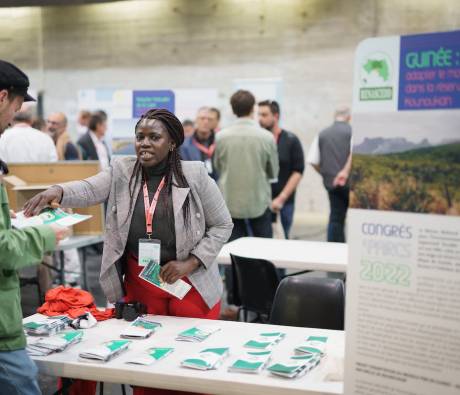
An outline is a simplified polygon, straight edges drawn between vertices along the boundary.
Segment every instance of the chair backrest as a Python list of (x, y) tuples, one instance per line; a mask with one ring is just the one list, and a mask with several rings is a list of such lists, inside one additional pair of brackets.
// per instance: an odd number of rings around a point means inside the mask
[(276, 291), (279, 284), (279, 278), (274, 264), (265, 260), (241, 257), (237, 256), (231, 254), (232, 267), (237, 297), (243, 308), (257, 313), (269, 315), (270, 313)]
[(343, 281), (339, 279), (314, 277), (307, 274), (288, 276), (282, 280), (277, 290), (270, 317), (270, 324), (340, 330), (344, 330), (344, 324), (345, 290)]

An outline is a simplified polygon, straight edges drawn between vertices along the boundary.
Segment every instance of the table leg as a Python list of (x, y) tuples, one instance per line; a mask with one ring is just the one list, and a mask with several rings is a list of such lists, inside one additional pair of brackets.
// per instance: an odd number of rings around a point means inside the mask
[(60, 283), (61, 285), (65, 285), (65, 259), (64, 252), (62, 249), (60, 252), (59, 250), (60, 262), (60, 268), (59, 273)]
[(87, 256), (86, 247), (82, 247), (84, 248), (81, 248), (81, 255), (82, 261), (81, 260), (82, 269), (82, 283), (83, 289), (88, 291), (89, 290), (88, 286), (87, 269), (87, 264), (86, 260)]

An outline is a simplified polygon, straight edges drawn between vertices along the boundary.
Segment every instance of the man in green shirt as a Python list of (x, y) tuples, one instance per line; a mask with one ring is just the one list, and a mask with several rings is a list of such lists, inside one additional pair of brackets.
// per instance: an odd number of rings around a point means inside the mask
[(232, 95), (230, 102), (234, 113), (238, 119), (230, 126), (220, 131), (216, 136), (216, 147), (214, 155), (214, 167), (220, 175), (219, 184), (234, 223), (231, 240), (248, 235), (249, 230), (253, 236), (272, 238), (271, 212), (269, 208), (271, 204), (271, 189), (270, 182), (276, 182), (279, 170), (279, 166), (277, 149), (273, 135), (268, 131), (260, 127), (254, 119), (255, 98), (249, 91), (240, 90)]
[[(11, 229), (10, 213), (6, 191), (1, 180), (8, 171), (6, 164), (0, 160), (0, 392), (7, 394), (41, 394), (36, 380), (37, 368), (28, 356), (25, 350), (26, 342), (22, 326), (22, 313), (20, 301), (20, 290), (17, 270), (41, 262), (45, 252), (54, 250), (56, 243), (67, 236), (69, 232), (67, 228), (47, 226), (38, 226), (15, 230)], [(23, 101), (35, 101), (27, 92), (29, 81), (26, 75), (13, 64), (0, 60), (0, 136), (11, 124), (14, 114), (20, 109)]]

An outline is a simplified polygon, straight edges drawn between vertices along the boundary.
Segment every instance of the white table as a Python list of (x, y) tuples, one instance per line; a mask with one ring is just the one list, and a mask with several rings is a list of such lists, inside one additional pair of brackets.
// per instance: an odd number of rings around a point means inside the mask
[(271, 261), (276, 267), (281, 268), (300, 270), (314, 270), (332, 272), (346, 272), (348, 256), (348, 246), (344, 243), (340, 243), (313, 241), (274, 239), (251, 237), (243, 237), (226, 244), (219, 253), (217, 260), (219, 264), (231, 265), (230, 253), (242, 257), (263, 259)]
[[(213, 321), (176, 317), (157, 316), (154, 318), (164, 326), (148, 339), (133, 341), (128, 351), (107, 363), (78, 362), (78, 353), (103, 341), (117, 339), (122, 328), (130, 323), (114, 319), (100, 323), (94, 328), (85, 330), (83, 341), (61, 353), (52, 354), (46, 357), (33, 357), (41, 373), (54, 376), (85, 379), (114, 383), (118, 383), (212, 394), (246, 395), (250, 394), (277, 395), (295, 395), (341, 394), (343, 390), (343, 381), (325, 381), (326, 375), (339, 367), (343, 370), (344, 344), (344, 332), (318, 329), (278, 326), (225, 321)], [(313, 335), (328, 336), (326, 354), (319, 366), (301, 378), (289, 380), (271, 375), (265, 370), (258, 375), (228, 372), (227, 368), (244, 349), (242, 345), (249, 339), (263, 331), (285, 331), (286, 337), (273, 350), (273, 359), (290, 355), (295, 347), (307, 336)], [(217, 370), (201, 371), (180, 367), (180, 361), (189, 355), (209, 347), (230, 347), (230, 355)], [(130, 354), (138, 353), (152, 346), (174, 347), (175, 351), (164, 359), (150, 366), (144, 366), (125, 364)], [(212, 335), (202, 343), (193, 343), (174, 341), (175, 336), (181, 331), (203, 323), (218, 324), (223, 330)], [(34, 320), (38, 315), (27, 317), (24, 321)]]

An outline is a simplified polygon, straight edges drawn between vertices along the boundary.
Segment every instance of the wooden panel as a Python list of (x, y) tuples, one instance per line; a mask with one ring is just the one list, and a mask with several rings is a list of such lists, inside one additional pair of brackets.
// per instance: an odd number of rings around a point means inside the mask
[[(10, 174), (5, 180), (5, 184), (11, 208), (16, 211), (20, 211), (26, 201), (47, 188), (52, 185), (69, 181), (80, 180), (99, 173), (99, 161), (61, 161), (63, 162), (45, 163), (22, 163), (20, 164), (8, 163)], [(79, 223), (73, 227), (74, 235), (99, 235), (103, 233), (104, 229), (104, 204), (100, 205), (75, 209), (74, 213), (89, 215), (93, 216), (90, 220)]]

